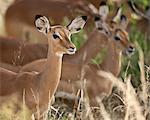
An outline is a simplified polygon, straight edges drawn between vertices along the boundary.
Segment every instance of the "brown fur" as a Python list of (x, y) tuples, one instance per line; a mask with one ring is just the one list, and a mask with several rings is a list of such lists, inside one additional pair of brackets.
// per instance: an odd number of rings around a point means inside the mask
[[(44, 69), (38, 73), (38, 74), (34, 72), (22, 72), (18, 73), (18, 74), (2, 68), (0, 68), (0, 81), (1, 83), (0, 92), (1, 90), (0, 95), (6, 96), (16, 92), (19, 93), (21, 99), (24, 89), (26, 93), (25, 98), (25, 102), (32, 112), (35, 112), (36, 110), (36, 106), (39, 105), (40, 112), (44, 112), (42, 111), (47, 108), (49, 102), (51, 102), (52, 97), (54, 94), (58, 85), (60, 78), (61, 73), (61, 69), (62, 57), (63, 53), (67, 53), (68, 47), (75, 47), (69, 39), (69, 29), (68, 31), (65, 27), (61, 27), (53, 26), (55, 27), (51, 28), (52, 30), (57, 31), (65, 31), (65, 33), (63, 37), (62, 35), (63, 41), (68, 42), (65, 45), (59, 42), (57, 41), (59, 40), (51, 40), (51, 37), (53, 33), (51, 33), (52, 31), (47, 35), (48, 39), (49, 46), (46, 64), (46, 67), (42, 68)], [(37, 103), (33, 96), (33, 93), (37, 100), (38, 99), (39, 99), (39, 103)], [(66, 39), (64, 41), (64, 38), (68, 38)]]

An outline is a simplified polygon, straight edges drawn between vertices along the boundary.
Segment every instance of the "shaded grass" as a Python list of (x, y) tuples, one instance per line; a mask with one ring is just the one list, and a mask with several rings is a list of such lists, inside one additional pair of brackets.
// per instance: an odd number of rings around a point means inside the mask
[(28, 120), (30, 119), (29, 115), (30, 117), (30, 113), (26, 106), (23, 105), (18, 101), (16, 96), (10, 96), (12, 97), (8, 97), (10, 98), (6, 100), (5, 101), (0, 107), (0, 120)]

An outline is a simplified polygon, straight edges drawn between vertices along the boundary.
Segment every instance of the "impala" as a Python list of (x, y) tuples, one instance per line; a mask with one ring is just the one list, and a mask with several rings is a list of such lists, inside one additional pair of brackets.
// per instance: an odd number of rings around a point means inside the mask
[[(82, 70), (84, 67), (85, 73), (84, 78), (88, 79), (87, 80), (87, 88), (91, 101), (94, 101), (94, 102), (91, 103), (95, 103), (94, 99), (95, 99), (95, 95), (96, 97), (102, 93), (106, 93), (107, 95), (111, 93), (112, 85), (112, 83), (108, 80), (106, 80), (96, 74), (99, 69), (111, 72), (117, 76), (119, 74), (121, 65), (121, 60), (120, 60), (122, 52), (128, 54), (132, 53), (134, 50), (134, 46), (128, 41), (129, 37), (126, 31), (126, 27), (128, 22), (127, 18), (123, 15), (120, 15), (119, 10), (115, 18), (111, 22), (106, 21), (108, 12), (108, 7), (103, 2), (100, 7), (100, 15), (96, 17), (95, 16), (95, 21), (97, 29), (93, 31), (89, 38), (83, 47), (78, 50), (82, 53), (77, 52), (77, 55), (69, 58), (65, 58), (63, 63), (61, 80), (60, 84), (59, 89), (60, 90), (73, 93), (72, 92), (72, 86), (75, 87), (75, 91), (80, 88), (81, 88), (79, 84), (79, 80), (81, 77)], [(26, 65), (21, 68), (20, 72), (39, 72), (43, 70), (46, 64), (47, 60), (45, 59), (41, 59), (30, 63)], [(105, 48), (106, 48), (107, 51), (102, 63), (101, 62), (100, 67), (90, 64), (90, 60), (100, 51)], [(83, 63), (83, 59), (84, 53), (88, 53), (87, 54), (85, 58), (85, 60)], [(67, 80), (71, 80), (69, 85)], [(116, 20), (115, 22), (116, 18), (120, 18), (117, 21)], [(101, 12), (104, 11), (106, 12)], [(68, 57), (70, 56), (65, 56)], [(84, 65), (87, 64), (89, 65)]]
[[(43, 70), (38, 73), (32, 72), (26, 72), (16, 73), (10, 72), (10, 71), (3, 68), (0, 68), (0, 73), (1, 77), (0, 82), (1, 82), (0, 91), (0, 95), (3, 96), (11, 95), (11, 94), (16, 92), (19, 93), (21, 99), (22, 97), (22, 93), (25, 89), (25, 100), (26, 104), (31, 111), (34, 112), (36, 111), (36, 106), (39, 106), (40, 112), (41, 113), (45, 110), (48, 105), (49, 102), (51, 102), (53, 96), (57, 88), (60, 79), (63, 53), (64, 54), (74, 54), (76, 50), (75, 46), (73, 44), (70, 40), (70, 38), (71, 34), (79, 32), (86, 22), (86, 16), (78, 17), (71, 22), (67, 27), (59, 26), (61, 25), (51, 26), (49, 22), (49, 21), (45, 16), (37, 15), (36, 18), (35, 24), (37, 29), (45, 35), (48, 39), (48, 46), (49, 46), (48, 50), (46, 66), (43, 69)], [(38, 103), (34, 100), (33, 93), (36, 99), (38, 99)]]

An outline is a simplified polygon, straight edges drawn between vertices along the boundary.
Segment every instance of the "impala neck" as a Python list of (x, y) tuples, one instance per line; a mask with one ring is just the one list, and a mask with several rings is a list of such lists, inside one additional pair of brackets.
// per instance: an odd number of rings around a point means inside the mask
[[(62, 55), (57, 55), (54, 51), (54, 49), (51, 43), (49, 41), (49, 46), (47, 58), (47, 62), (44, 70), (41, 74), (40, 88), (39, 92), (42, 93), (39, 95), (43, 95), (40, 97), (49, 97), (51, 98), (54, 93), (55, 92), (59, 82), (61, 74), (62, 59)], [(48, 96), (49, 95), (51, 96)]]
[(102, 49), (103, 48), (106, 46), (108, 37), (106, 35), (102, 34), (97, 30), (94, 30), (92, 34), (91, 33), (88, 39), (84, 45), (79, 49), (75, 55), (64, 57), (65, 61), (66, 61), (76, 64), (81, 64), (85, 63), (83, 64), (89, 63), (92, 61), (90, 60), (96, 57), (96, 56)]
[(118, 76), (120, 72), (121, 64), (121, 55), (122, 57), (121, 51), (118, 50), (116, 44), (112, 41), (110, 40), (107, 47), (107, 52), (105, 58), (103, 60), (102, 64), (99, 66), (104, 70), (112, 73), (116, 76)]

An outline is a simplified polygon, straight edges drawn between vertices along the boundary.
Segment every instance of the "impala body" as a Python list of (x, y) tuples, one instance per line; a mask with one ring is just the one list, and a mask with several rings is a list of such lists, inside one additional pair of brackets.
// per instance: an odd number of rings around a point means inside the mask
[[(23, 93), (25, 90), (25, 102), (27, 106), (32, 112), (36, 112), (38, 106), (39, 110), (39, 114), (43, 113), (48, 107), (52, 100), (52, 98), (56, 90), (60, 80), (61, 72), (62, 60), (63, 54), (74, 54), (76, 50), (76, 48), (70, 39), (71, 34), (79, 32), (81, 28), (82, 29), (86, 22), (87, 17), (86, 16), (78, 17), (71, 22), (68, 26), (59, 26), (61, 25), (51, 26), (51, 25), (49, 21), (45, 16), (38, 15), (36, 16), (35, 25), (39, 32), (41, 32), (47, 37), (48, 41), (48, 48), (47, 59), (45, 67), (38, 73), (34, 72), (26, 72), (14, 73), (10, 71), (3, 68), (0, 68), (0, 84), (1, 82), (0, 91), (0, 95), (2, 96), (6, 96), (10, 95), (14, 93), (18, 93), (19, 97), (23, 99)], [(38, 118), (40, 117), (39, 115)]]

